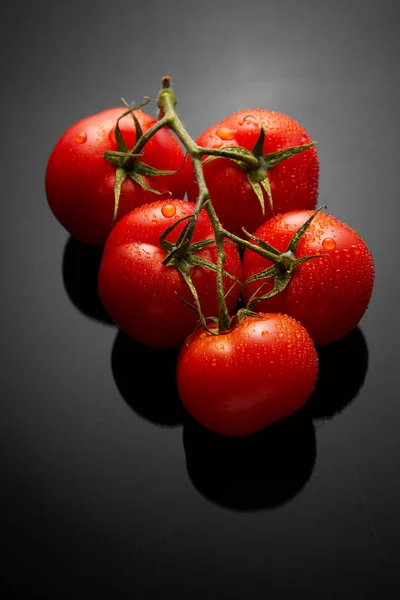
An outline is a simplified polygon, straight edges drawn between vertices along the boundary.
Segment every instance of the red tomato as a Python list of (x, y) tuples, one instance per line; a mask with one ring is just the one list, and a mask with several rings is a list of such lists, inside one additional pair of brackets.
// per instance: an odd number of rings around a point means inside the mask
[[(287, 313), (304, 324), (317, 346), (327, 344), (343, 337), (357, 325), (366, 311), (371, 297), (374, 280), (374, 269), (372, 257), (365, 243), (355, 231), (328, 214), (319, 212), (300, 240), (295, 253), (296, 258), (318, 254), (327, 254), (327, 257), (315, 258), (297, 266), (287, 287), (275, 296), (262, 301), (255, 306), (255, 310)], [(281, 252), (285, 252), (293, 235), (311, 215), (313, 211), (294, 211), (282, 215), (278, 215), (260, 227), (255, 233), (258, 238), (268, 243)], [(273, 263), (247, 248), (243, 258), (243, 281), (255, 274), (261, 272)], [(266, 283), (257, 294), (259, 296), (268, 293), (273, 288), (273, 278), (250, 282), (243, 289), (243, 299), (246, 304), (262, 283)]]
[[(167, 254), (160, 244), (159, 237), (169, 225), (181, 218), (193, 214), (194, 204), (183, 200), (174, 200), (158, 201), (139, 207), (121, 219), (112, 230), (106, 242), (100, 267), (98, 287), (101, 300), (107, 312), (120, 328), (133, 338), (146, 345), (156, 347), (179, 347), (198, 324), (198, 316), (181, 298), (194, 305), (193, 296), (181, 273), (175, 266), (166, 266), (162, 264)], [(191, 266), (191, 276), (198, 293), (203, 312), (206, 317), (218, 316), (218, 308), (215, 272), (201, 266)], [(226, 256), (225, 270), (241, 281), (241, 264), (239, 252), (234, 244), (227, 242), (225, 246)], [(201, 211), (196, 225), (192, 242), (213, 238), (213, 230), (206, 211)], [(224, 288), (226, 292), (234, 285), (227, 298), (228, 309), (234, 312), (240, 293), (240, 286), (225, 275)], [(214, 244), (196, 253), (196, 255), (215, 264), (217, 259), (217, 250)], [(182, 222), (167, 237), (168, 241), (175, 242), (183, 226)]]
[(287, 315), (277, 314), (265, 314), (258, 317), (247, 317), (242, 323), (234, 325), (230, 331), (216, 336), (198, 328), (181, 348), (178, 358), (177, 371), (178, 392), (185, 407), (191, 416), (202, 425), (217, 433), (230, 436), (240, 436), (255, 433), (270, 424), (294, 413), (304, 404), (314, 389), (317, 377), (318, 365), (317, 353), (310, 337), (302, 325)]
[[(73, 125), (62, 135), (51, 154), (47, 166), (45, 183), (48, 202), (55, 216), (70, 234), (81, 241), (94, 245), (102, 245), (111, 229), (114, 210), (114, 190), (116, 167), (103, 157), (105, 152), (118, 150), (114, 132), (118, 117), (127, 109), (122, 107), (109, 109), (81, 120)], [(154, 135), (145, 145), (141, 161), (159, 170), (179, 170), (184, 162), (184, 151), (171, 132), (164, 128)], [(138, 206), (155, 200), (159, 197), (127, 177), (122, 185), (117, 220)], [(161, 192), (166, 192), (164, 198), (168, 198), (168, 190), (172, 198), (184, 198), (185, 186), (181, 173), (175, 175), (144, 177), (147, 185)], [(122, 137), (130, 150), (136, 141), (135, 125), (131, 115), (127, 115), (119, 121)], [(135, 114), (144, 133), (155, 123), (155, 119), (140, 110), (136, 110)]]
[[(252, 109), (243, 110), (231, 115), (204, 131), (195, 142), (202, 147), (220, 148), (231, 146), (240, 146), (248, 150), (252, 150), (260, 134), (260, 123), (264, 126), (265, 134), (263, 154), (272, 153), (293, 146), (305, 145), (313, 142), (306, 131), (298, 122), (287, 116), (270, 110)], [(217, 158), (204, 166), (205, 179), (215, 209), (224, 227), (239, 236), (243, 236), (242, 227), (251, 232), (272, 216), (267, 192), (263, 191), (265, 211), (263, 215), (260, 203), (247, 178), (246, 172), (236, 163), (229, 159)], [(295, 209), (315, 209), (318, 193), (319, 166), (317, 152), (314, 146), (268, 169), (267, 173), (270, 184), (275, 214)], [(188, 157), (185, 169), (188, 179), (188, 198), (192, 201), (196, 200), (198, 189), (194, 179)]]

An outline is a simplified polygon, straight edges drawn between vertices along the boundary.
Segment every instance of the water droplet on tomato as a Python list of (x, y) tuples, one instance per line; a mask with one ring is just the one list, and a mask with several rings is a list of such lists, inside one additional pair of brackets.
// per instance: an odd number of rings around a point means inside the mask
[(337, 269), (335, 273), (335, 277), (338, 279), (341, 278), (342, 274), (342, 271), (339, 269)]
[(344, 250), (343, 248), (343, 253), (346, 261), (350, 260), (350, 253), (349, 249), (345, 248)]
[(340, 252), (339, 250), (335, 250), (334, 255), (333, 253), (334, 258), (339, 259), (340, 259)]
[(86, 142), (87, 138), (87, 134), (85, 132), (81, 132), (76, 136), (75, 141), (80, 144), (84, 144)]
[(222, 141), (215, 141), (214, 143), (213, 141), (212, 148), (217, 149), (221, 148), (223, 145)]
[(171, 204), (165, 204), (161, 209), (161, 211), (164, 217), (169, 218), (175, 215), (176, 213), (176, 209), (175, 205)]
[(267, 330), (263, 330), (261, 333), (262, 337), (267, 338), (269, 335), (269, 331)]
[(356, 245), (351, 245), (351, 247), (355, 255), (359, 255), (361, 251), (360, 247)]
[(283, 337), (283, 331), (279, 331), (278, 333), (278, 337)]
[(336, 247), (336, 243), (334, 239), (332, 238), (326, 237), (322, 242), (322, 246), (327, 250), (334, 250)]
[(219, 127), (216, 132), (217, 135), (223, 140), (231, 140), (235, 138), (236, 134), (236, 130), (226, 127)]

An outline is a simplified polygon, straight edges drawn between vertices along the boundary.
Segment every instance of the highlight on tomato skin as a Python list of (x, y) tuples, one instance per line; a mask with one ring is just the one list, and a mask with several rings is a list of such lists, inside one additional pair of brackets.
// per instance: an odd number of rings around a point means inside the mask
[[(356, 327), (369, 307), (374, 285), (374, 266), (372, 256), (365, 242), (357, 232), (331, 215), (323, 212), (318, 212), (300, 240), (295, 253), (295, 259), (312, 255), (322, 255), (296, 266), (290, 281), (285, 289), (272, 297), (262, 300), (254, 306), (254, 310), (265, 312), (283, 312), (300, 321), (306, 328), (316, 344), (322, 346), (340, 340)], [(254, 235), (280, 252), (285, 253), (293, 236), (312, 214), (312, 211), (292, 211), (275, 216), (258, 228)], [(253, 296), (259, 297), (266, 294), (272, 290), (274, 283), (272, 278), (252, 281), (246, 284), (246, 280), (272, 265), (271, 261), (250, 249), (246, 249), (243, 256), (243, 280), (242, 297), (246, 305)]]
[[(117, 325), (132, 338), (148, 346), (159, 348), (179, 348), (186, 338), (199, 324), (199, 316), (187, 303), (194, 305), (192, 293), (177, 266), (162, 264), (167, 255), (160, 242), (160, 237), (169, 226), (183, 217), (188, 217), (194, 212), (194, 204), (184, 200), (168, 199), (145, 204), (126, 215), (115, 225), (105, 244), (99, 271), (98, 284), (99, 296), (106, 311)], [(207, 316), (218, 316), (218, 299), (215, 272), (205, 266), (191, 265), (189, 269), (192, 282), (197, 291), (203, 312)], [(224, 268), (234, 279), (223, 276), (223, 285), (228, 309), (232, 314), (236, 308), (240, 293), (241, 271), (241, 260), (237, 246), (227, 241), (225, 245), (226, 261)], [(193, 243), (213, 239), (213, 229), (206, 211), (202, 209), (197, 220), (192, 239)], [(217, 246), (213, 243), (195, 253), (199, 257), (215, 264), (217, 260)], [(187, 221), (179, 223), (166, 237), (167, 241), (175, 242)]]
[[(49, 206), (57, 220), (75, 238), (87, 244), (103, 246), (112, 227), (115, 198), (116, 167), (104, 158), (104, 153), (118, 150), (115, 129), (119, 117), (127, 110), (123, 107), (108, 109), (82, 119), (69, 127), (61, 136), (53, 148), (46, 167), (45, 182), (46, 194)], [(143, 176), (144, 182), (150, 187), (162, 194), (164, 199), (184, 197), (186, 184), (180, 169), (184, 163), (184, 152), (179, 142), (168, 129), (164, 128), (153, 135), (143, 148), (143, 155), (140, 160), (156, 169), (172, 171), (177, 173), (163, 176)], [(159, 197), (156, 193), (147, 190), (128, 176), (122, 183), (117, 216), (117, 220), (138, 206), (153, 201)], [(121, 134), (128, 147), (132, 148), (136, 140), (135, 125), (131, 115), (125, 115), (119, 122)], [(144, 133), (157, 122), (155, 118), (140, 110), (135, 110), (135, 115), (139, 122)]]
[(204, 330), (198, 330), (191, 334), (180, 350), (177, 365), (177, 378), (178, 392), (183, 404), (190, 415), (203, 426), (219, 434), (230, 436), (243, 436), (255, 433), (263, 428), (296, 412), (307, 400), (315, 388), (318, 371), (318, 356), (313, 342), (304, 327), (292, 317), (281, 314), (262, 314), (258, 317), (246, 317), (242, 322), (235, 325), (227, 332), (215, 335)]

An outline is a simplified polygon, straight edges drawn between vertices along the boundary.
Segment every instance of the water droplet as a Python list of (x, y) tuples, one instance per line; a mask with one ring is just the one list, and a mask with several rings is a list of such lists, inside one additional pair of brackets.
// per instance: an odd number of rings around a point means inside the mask
[(174, 216), (176, 213), (176, 209), (175, 205), (171, 204), (165, 204), (161, 209), (161, 211), (164, 217), (168, 218)]
[(335, 273), (335, 277), (338, 279), (340, 279), (342, 275), (342, 271), (339, 269), (337, 269)]
[(345, 248), (344, 250), (343, 248), (343, 253), (346, 261), (350, 260), (350, 253), (349, 249)]
[(269, 331), (265, 330), (264, 329), (261, 333), (262, 337), (267, 338), (269, 335)]
[(326, 237), (322, 242), (322, 246), (327, 250), (334, 250), (336, 247), (336, 243), (334, 239), (332, 238)]
[(339, 250), (335, 250), (334, 255), (333, 253), (334, 258), (339, 259), (340, 259), (340, 252)]
[(80, 144), (84, 144), (86, 142), (87, 138), (87, 134), (85, 132), (81, 132), (76, 136), (75, 141)]
[(278, 333), (278, 337), (283, 337), (283, 331), (279, 331)]
[(235, 138), (236, 134), (236, 130), (226, 127), (219, 127), (216, 132), (217, 135), (223, 140), (231, 140)]
[(361, 251), (362, 250), (358, 247), (360, 246), (355, 245), (351, 245), (351, 247), (355, 255), (359, 255)]

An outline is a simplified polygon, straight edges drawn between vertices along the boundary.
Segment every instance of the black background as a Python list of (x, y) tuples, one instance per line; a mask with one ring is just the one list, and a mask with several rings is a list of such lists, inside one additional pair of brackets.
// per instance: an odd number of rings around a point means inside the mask
[[(64, 599), (84, 597), (152, 599), (355, 598), (395, 597), (400, 563), (399, 406), (398, 153), (400, 89), (397, 3), (363, 1), (171, 2), (41, 2), (4, 4), (1, 10), (2, 214), (1, 241), (2, 274), (1, 387), (1, 578), (8, 597)], [(156, 115), (156, 98), (163, 75), (170, 75), (178, 101), (177, 109), (192, 137), (236, 109), (260, 107), (273, 109), (299, 120), (318, 143), (321, 170), (319, 204), (363, 235), (373, 255), (376, 269), (375, 289), (368, 312), (349, 338), (321, 353), (321, 380), (316, 394), (301, 413), (249, 441), (223, 443), (191, 422), (184, 414), (174, 390), (174, 353), (153, 353), (134, 344), (107, 321), (96, 296), (96, 271), (100, 254), (72, 240), (50, 213), (43, 189), (47, 158), (62, 132), (80, 118), (119, 104), (121, 98), (139, 103), (146, 94), (153, 99), (146, 111)]]

